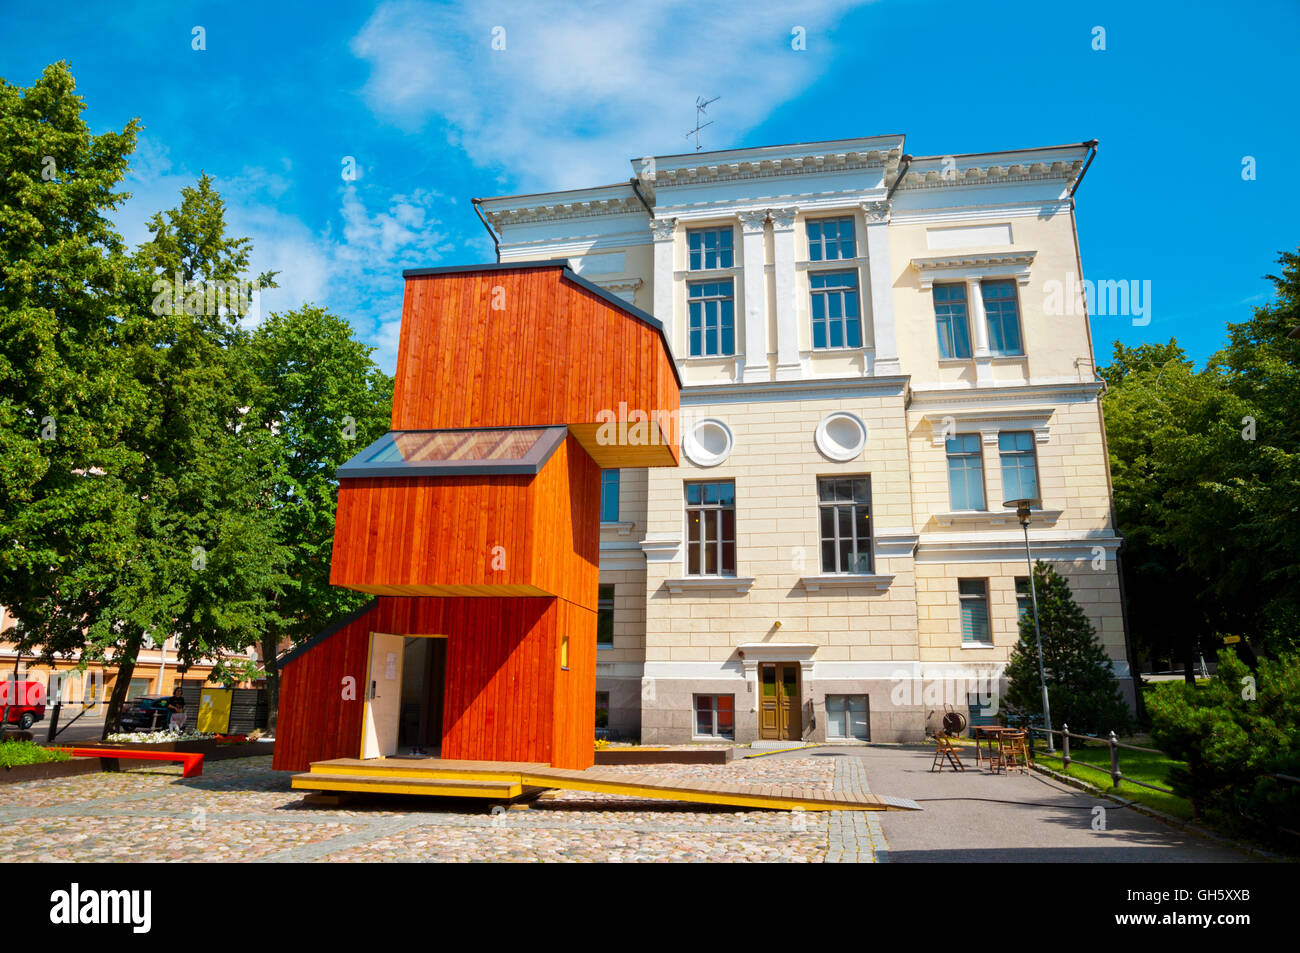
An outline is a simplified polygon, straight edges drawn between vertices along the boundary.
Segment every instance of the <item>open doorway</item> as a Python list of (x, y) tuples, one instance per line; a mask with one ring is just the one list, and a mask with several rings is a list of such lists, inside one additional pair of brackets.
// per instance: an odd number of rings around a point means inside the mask
[(414, 758), (439, 756), (441, 737), (446, 665), (446, 638), (431, 636), (400, 636), (373, 632), (371, 639), (367, 693), (363, 725), (361, 758), (365, 759), (383, 757)]

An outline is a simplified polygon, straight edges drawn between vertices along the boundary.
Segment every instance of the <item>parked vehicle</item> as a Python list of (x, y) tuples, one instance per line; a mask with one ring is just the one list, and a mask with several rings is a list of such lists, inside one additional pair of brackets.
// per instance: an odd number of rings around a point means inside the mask
[(31, 728), (34, 723), (43, 719), (45, 715), (45, 686), (40, 682), (29, 680), (22, 681), (7, 679), (0, 681), (0, 709), (6, 722), (18, 724), (21, 729), (26, 730)]
[(169, 726), (170, 711), (169, 702), (172, 696), (162, 695), (146, 695), (130, 700), (125, 704), (119, 720), (119, 731), (140, 731), (167, 730)]

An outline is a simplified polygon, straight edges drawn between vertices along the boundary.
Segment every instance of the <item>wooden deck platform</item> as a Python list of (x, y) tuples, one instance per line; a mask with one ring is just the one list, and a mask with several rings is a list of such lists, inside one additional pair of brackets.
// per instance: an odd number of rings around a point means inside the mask
[(781, 810), (827, 811), (832, 810), (919, 810), (917, 803), (903, 799), (844, 792), (832, 792), (803, 786), (672, 780), (651, 770), (634, 774), (593, 768), (582, 770), (559, 769), (541, 763), (382, 758), (365, 760), (344, 758), (312, 763), (310, 771), (292, 776), (293, 789), (335, 792), (343, 791), (489, 798), (507, 801), (534, 794), (540, 789), (559, 789), (698, 803)]

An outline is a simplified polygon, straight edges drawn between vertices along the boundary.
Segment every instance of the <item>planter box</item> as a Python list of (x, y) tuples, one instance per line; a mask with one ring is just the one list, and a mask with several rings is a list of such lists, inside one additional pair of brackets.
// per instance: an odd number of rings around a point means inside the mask
[(68, 761), (23, 765), (7, 768), (0, 768), (0, 784), (59, 778), (96, 773), (102, 770), (101, 758), (74, 758)]
[(730, 747), (712, 748), (701, 747), (695, 748), (661, 749), (637, 748), (605, 748), (595, 750), (595, 765), (708, 764), (726, 764), (734, 758), (734, 749)]

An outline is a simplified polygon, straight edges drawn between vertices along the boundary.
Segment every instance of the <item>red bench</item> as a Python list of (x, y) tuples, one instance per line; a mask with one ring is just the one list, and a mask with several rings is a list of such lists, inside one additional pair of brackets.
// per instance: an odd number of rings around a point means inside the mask
[(183, 778), (201, 776), (204, 754), (195, 752), (150, 751), (133, 749), (80, 747), (59, 748), (77, 757), (96, 757), (112, 759), (178, 761), (183, 763)]

